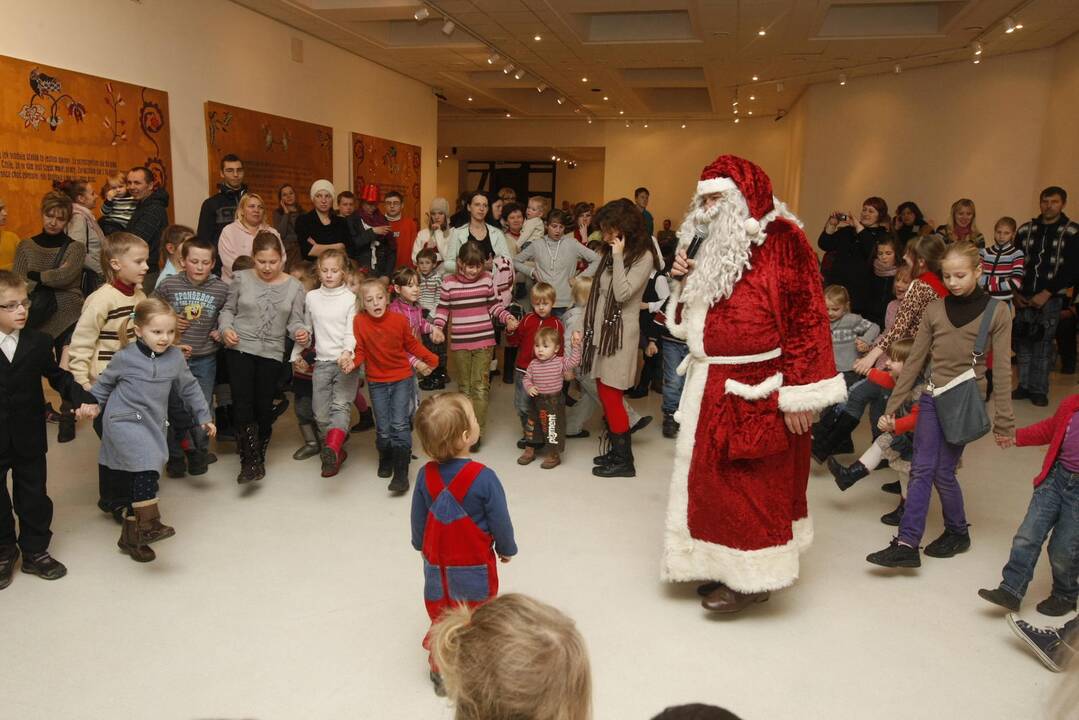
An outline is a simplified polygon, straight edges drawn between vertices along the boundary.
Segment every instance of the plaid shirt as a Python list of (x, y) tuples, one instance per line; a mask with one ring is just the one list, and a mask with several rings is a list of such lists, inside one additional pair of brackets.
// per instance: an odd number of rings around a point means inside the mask
[(1079, 278), (1079, 224), (1072, 221), (1062, 213), (1055, 225), (1055, 233), (1048, 237), (1048, 229), (1038, 217), (1018, 228), (1015, 245), (1025, 252), (1025, 274), (1022, 285), (1023, 295), (1030, 297), (1044, 290), (1057, 294), (1073, 286)]

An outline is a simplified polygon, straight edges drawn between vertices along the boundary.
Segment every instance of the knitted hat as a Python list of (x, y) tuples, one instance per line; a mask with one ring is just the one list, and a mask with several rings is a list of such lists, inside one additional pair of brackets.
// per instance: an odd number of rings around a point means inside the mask
[(439, 197), (433, 199), (430, 206), (430, 213), (442, 213), (449, 216), (449, 208), (448, 201), (444, 198)]
[(365, 202), (377, 204), (381, 199), (379, 186), (374, 184), (366, 184), (363, 188), (360, 197), (361, 200)]
[(721, 155), (702, 170), (696, 193), (698, 198), (708, 194), (737, 190), (745, 200), (750, 216), (744, 223), (747, 234), (753, 236), (761, 232), (761, 219), (773, 211), (774, 207), (771, 181), (765, 172), (758, 166), (751, 162), (733, 155)]
[(323, 179), (319, 179), (312, 183), (309, 196), (313, 199), (318, 192), (323, 191), (328, 192), (332, 197), (336, 197), (336, 192), (334, 186), (329, 180)]

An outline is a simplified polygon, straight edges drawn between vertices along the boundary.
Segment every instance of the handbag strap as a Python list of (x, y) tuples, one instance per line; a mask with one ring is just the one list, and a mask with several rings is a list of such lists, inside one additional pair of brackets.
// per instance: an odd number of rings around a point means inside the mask
[(999, 301), (994, 298), (990, 298), (984, 310), (977, 337), (975, 343), (972, 355), (972, 367), (977, 364), (977, 361), (984, 353), (988, 338), (988, 333), (990, 324), (995, 313), (995, 309)]

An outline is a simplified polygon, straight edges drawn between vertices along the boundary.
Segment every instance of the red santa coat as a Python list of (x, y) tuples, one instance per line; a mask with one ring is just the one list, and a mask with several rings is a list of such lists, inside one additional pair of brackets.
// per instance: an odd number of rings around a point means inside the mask
[[(666, 581), (717, 580), (742, 593), (776, 590), (791, 585), (799, 575), (799, 552), (809, 546), (813, 532), (806, 501), (806, 488), (810, 467), (810, 434), (792, 435), (785, 427), (783, 412), (821, 409), (846, 399), (845, 382), (836, 371), (817, 258), (800, 228), (786, 219), (771, 220), (750, 253), (750, 264), (728, 298), (706, 306), (703, 302), (683, 305), (679, 323), (674, 312), (667, 314), (672, 334), (687, 341), (690, 353), (680, 369), (687, 376), (677, 417), (681, 423), (670, 490), (662, 574)], [(670, 301), (677, 304), (680, 287)]]

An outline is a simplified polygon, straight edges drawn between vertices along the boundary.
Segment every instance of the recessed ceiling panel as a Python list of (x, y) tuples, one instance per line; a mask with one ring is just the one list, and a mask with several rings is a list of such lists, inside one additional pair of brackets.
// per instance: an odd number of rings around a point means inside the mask
[(683, 10), (654, 12), (619, 12), (577, 15), (578, 25), (582, 27), (585, 42), (594, 43), (626, 43), (688, 41), (697, 39), (693, 31), (689, 13)]
[(874, 38), (943, 35), (947, 24), (963, 6), (964, 2), (907, 2), (903, 3), (868, 4), (837, 4), (829, 7), (816, 37), (829, 39), (846, 38)]
[(703, 67), (653, 67), (651, 68), (625, 68), (620, 71), (624, 83), (629, 86), (646, 87), (660, 86), (681, 87), (705, 87), (707, 83)]
[(660, 113), (712, 113), (712, 106), (709, 91), (704, 88), (676, 88), (658, 87), (656, 88), (641, 88), (635, 91), (639, 97), (648, 107), (650, 111)]

